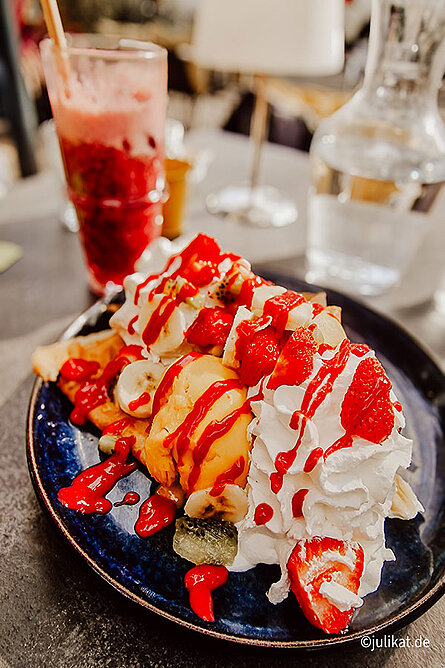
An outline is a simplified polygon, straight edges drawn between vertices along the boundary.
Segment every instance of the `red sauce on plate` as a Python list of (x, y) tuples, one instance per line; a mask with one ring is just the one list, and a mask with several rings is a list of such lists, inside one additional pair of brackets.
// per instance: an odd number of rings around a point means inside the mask
[(176, 516), (176, 505), (172, 500), (155, 493), (145, 501), (141, 505), (138, 519), (135, 525), (135, 530), (138, 535), (143, 538), (148, 537), (158, 532), (173, 522)]
[(212, 622), (215, 620), (213, 609), (213, 602), (211, 592), (215, 589), (225, 584), (228, 577), (228, 572), (225, 566), (204, 565), (194, 567), (187, 572), (184, 579), (185, 585), (189, 593), (190, 605), (195, 614), (205, 621)]
[(118, 480), (135, 470), (136, 466), (134, 462), (126, 463), (129, 455), (131, 446), (135, 443), (135, 436), (123, 437), (117, 440), (113, 454), (106, 460), (87, 469), (74, 478), (70, 486), (60, 489), (58, 493), (58, 500), (66, 507), (84, 514), (99, 513), (107, 513), (112, 509), (112, 503), (104, 497), (114, 486)]
[(128, 491), (130, 492), (127, 492), (122, 500), (114, 503), (115, 508), (116, 507), (121, 507), (119, 506), (130, 505), (128, 506), (134, 505), (138, 503), (140, 499), (140, 497), (138, 493), (133, 491)]

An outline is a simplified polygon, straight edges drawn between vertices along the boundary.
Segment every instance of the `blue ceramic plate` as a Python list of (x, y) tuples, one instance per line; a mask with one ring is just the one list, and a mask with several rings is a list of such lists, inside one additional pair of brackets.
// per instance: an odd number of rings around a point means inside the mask
[[(134, 531), (139, 505), (116, 507), (108, 514), (84, 516), (61, 506), (57, 499), (58, 490), (69, 483), (81, 470), (100, 461), (97, 445), (98, 432), (91, 424), (80, 430), (69, 421), (70, 403), (54, 384), (36, 381), (30, 403), (28, 429), (28, 460), (32, 479), (38, 496), (60, 530), (91, 567), (123, 594), (153, 611), (191, 629), (220, 638), (255, 645), (296, 648), (317, 648), (353, 642), (365, 635), (402, 627), (424, 612), (441, 596), (445, 588), (445, 455), (444, 438), (445, 416), (445, 378), (430, 357), (399, 327), (360, 304), (336, 293), (329, 293), (329, 302), (342, 306), (345, 328), (352, 341), (364, 341), (375, 349), (386, 369), (404, 407), (407, 423), (406, 435), (414, 440), (414, 459), (408, 474), (409, 480), (427, 511), (412, 521), (386, 520), (387, 545), (396, 553), (397, 561), (384, 564), (380, 589), (367, 597), (345, 633), (339, 636), (327, 636), (306, 622), (293, 595), (277, 606), (268, 603), (265, 593), (278, 576), (278, 567), (261, 565), (246, 573), (231, 573), (227, 584), (214, 593), (215, 624), (203, 622), (190, 610), (183, 579), (190, 564), (176, 555), (172, 548), (173, 527), (169, 528), (148, 539), (140, 539)], [(71, 325), (63, 338), (107, 328), (110, 312), (105, 302), (99, 302)], [(143, 500), (149, 496), (152, 483), (145, 470), (138, 470), (120, 481), (107, 497), (113, 502), (122, 499), (126, 491), (136, 490)], [(297, 290), (309, 290), (310, 286), (284, 276), (270, 276), (276, 282)]]

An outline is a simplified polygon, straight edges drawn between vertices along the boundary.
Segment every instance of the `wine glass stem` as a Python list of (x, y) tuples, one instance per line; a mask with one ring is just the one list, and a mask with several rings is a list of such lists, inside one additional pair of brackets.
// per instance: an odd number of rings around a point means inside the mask
[(265, 93), (265, 89), (266, 85), (264, 76), (260, 75), (255, 75), (255, 91), (256, 93), (250, 132), (251, 140), (253, 147), (253, 157), (251, 175), (251, 190), (253, 191), (258, 184), (261, 152), (262, 145), (264, 138), (267, 123), (268, 109), (268, 105)]

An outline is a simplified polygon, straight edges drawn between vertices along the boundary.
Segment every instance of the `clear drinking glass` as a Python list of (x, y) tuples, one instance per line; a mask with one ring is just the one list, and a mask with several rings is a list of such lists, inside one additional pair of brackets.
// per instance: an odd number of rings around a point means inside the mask
[(91, 35), (69, 36), (69, 48), (62, 53), (49, 38), (40, 43), (46, 80), (64, 165), (69, 197), (75, 206), (79, 223), (79, 230), (88, 269), (90, 288), (101, 295), (109, 284), (121, 285), (124, 277), (133, 271), (135, 263), (149, 242), (160, 235), (162, 224), (162, 203), (165, 191), (164, 144), (167, 95), (167, 51), (155, 44)]
[(310, 280), (361, 295), (382, 295), (389, 292), (397, 305), (412, 305), (430, 297), (439, 280), (445, 261), (443, 240), (445, 212), (445, 128), (438, 111), (437, 94), (444, 68), (445, 0), (374, 0), (367, 63), (363, 87), (338, 111), (321, 123), (314, 136), (311, 148), (312, 186), (309, 202), (308, 257)]

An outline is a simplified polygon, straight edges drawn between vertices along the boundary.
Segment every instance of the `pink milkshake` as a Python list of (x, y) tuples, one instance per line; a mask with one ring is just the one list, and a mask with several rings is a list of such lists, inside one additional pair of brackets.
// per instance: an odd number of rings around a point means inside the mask
[(66, 61), (50, 40), (43, 40), (41, 48), (50, 99), (63, 158), (69, 195), (75, 206), (92, 289), (100, 295), (108, 283), (122, 285), (123, 278), (134, 270), (135, 263), (149, 242), (160, 234), (162, 222), (161, 205), (165, 188), (164, 165), (164, 137), (167, 91), (167, 68), (166, 51), (157, 45), (124, 41), (126, 49), (69, 47)]

